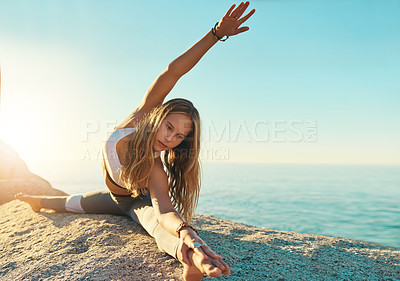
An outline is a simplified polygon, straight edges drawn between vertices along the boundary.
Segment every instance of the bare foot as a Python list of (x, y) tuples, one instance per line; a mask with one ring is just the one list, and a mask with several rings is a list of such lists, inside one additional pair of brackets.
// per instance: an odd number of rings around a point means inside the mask
[(221, 274), (228, 275), (230, 274), (230, 270), (228, 265), (223, 261), (219, 259), (215, 259), (210, 257), (207, 258), (209, 259), (205, 259), (200, 255), (196, 253), (192, 250), (190, 250), (189, 253), (189, 257), (192, 263), (193, 264), (204, 274), (206, 274), (212, 277), (217, 277), (221, 275)]
[(40, 198), (33, 196), (27, 195), (22, 193), (18, 193), (15, 195), (15, 199), (26, 202), (29, 204), (34, 212), (40, 212), (41, 208), (42, 208), (40, 204)]
[(182, 277), (184, 281), (199, 281), (203, 279), (204, 275), (196, 266), (192, 265), (193, 266), (188, 266), (185, 264), (183, 264), (184, 268), (183, 272)]
[(221, 260), (214, 259), (208, 256), (208, 259), (204, 259), (202, 255), (196, 254), (191, 248), (188, 252), (189, 259), (192, 265), (189, 266), (182, 262), (182, 257), (180, 251), (178, 251), (178, 259), (180, 260), (184, 267), (183, 275), (182, 276), (184, 281), (198, 281), (202, 280), (205, 274), (212, 277), (217, 277), (221, 275), (221, 274), (228, 275), (230, 274), (230, 270), (227, 264)]

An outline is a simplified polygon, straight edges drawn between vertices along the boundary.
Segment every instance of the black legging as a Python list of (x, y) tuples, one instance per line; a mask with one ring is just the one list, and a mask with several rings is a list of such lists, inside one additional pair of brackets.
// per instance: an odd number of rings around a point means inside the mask
[[(111, 193), (107, 190), (102, 190), (81, 194), (71, 195), (65, 198), (65, 209), (72, 212), (83, 213), (125, 215), (131, 217), (134, 221), (138, 223), (155, 239), (159, 249), (176, 258), (176, 253), (179, 242), (179, 238), (169, 233), (159, 224), (152, 206), (150, 195), (142, 196), (135, 198), (128, 196), (118, 195)], [(46, 208), (46, 199), (41, 199), (42, 206)]]

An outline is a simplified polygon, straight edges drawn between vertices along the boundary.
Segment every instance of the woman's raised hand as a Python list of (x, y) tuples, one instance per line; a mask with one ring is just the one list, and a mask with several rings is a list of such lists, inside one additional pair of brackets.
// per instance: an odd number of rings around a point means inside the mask
[(252, 10), (242, 17), (242, 16), (248, 7), (250, 3), (248, 2), (242, 2), (235, 8), (236, 4), (233, 4), (219, 22), (215, 29), (216, 35), (220, 37), (226, 36), (230, 36), (238, 34), (249, 30), (248, 26), (239, 27), (246, 21), (255, 13), (255, 9)]

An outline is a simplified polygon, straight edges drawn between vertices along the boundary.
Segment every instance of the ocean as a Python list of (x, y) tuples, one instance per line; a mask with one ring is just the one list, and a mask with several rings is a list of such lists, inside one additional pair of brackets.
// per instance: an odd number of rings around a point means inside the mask
[[(373, 242), (389, 246), (400, 247), (400, 166), (372, 165), (322, 165), (300, 164), (265, 164), (231, 163), (203, 163), (202, 187), (198, 207), (196, 213), (208, 215), (256, 226), (271, 228), (277, 230), (342, 237)], [(73, 175), (66, 173), (56, 173), (47, 177), (53, 186), (69, 193), (85, 192), (104, 188), (100, 168), (96, 167), (81, 167), (80, 172)]]

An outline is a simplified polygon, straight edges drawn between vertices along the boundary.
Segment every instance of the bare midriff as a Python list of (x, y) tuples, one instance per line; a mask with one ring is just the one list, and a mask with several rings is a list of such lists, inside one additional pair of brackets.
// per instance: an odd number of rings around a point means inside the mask
[(109, 178), (109, 176), (105, 170), (104, 175), (104, 177), (106, 185), (110, 191), (111, 192), (118, 195), (131, 195), (132, 193), (132, 192), (124, 188), (122, 188), (114, 184)]

